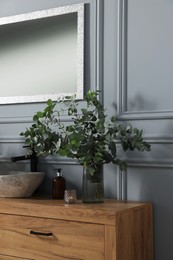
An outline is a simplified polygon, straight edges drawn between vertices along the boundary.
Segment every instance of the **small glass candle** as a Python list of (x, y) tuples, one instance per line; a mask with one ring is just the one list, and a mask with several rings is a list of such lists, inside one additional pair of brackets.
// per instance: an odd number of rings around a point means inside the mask
[(76, 190), (65, 190), (64, 195), (64, 202), (68, 204), (72, 204), (76, 203), (77, 199), (76, 192)]

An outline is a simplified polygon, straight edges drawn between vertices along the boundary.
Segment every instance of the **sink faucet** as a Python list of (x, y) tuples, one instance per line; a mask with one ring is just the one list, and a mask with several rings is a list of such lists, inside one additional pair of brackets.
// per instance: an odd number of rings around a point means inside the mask
[[(37, 158), (36, 153), (33, 149), (33, 151), (31, 155), (27, 155), (21, 156), (11, 157), (11, 161), (14, 162), (24, 160), (30, 160), (30, 168), (31, 172), (37, 172), (38, 156)], [(26, 147), (28, 146), (23, 146)]]

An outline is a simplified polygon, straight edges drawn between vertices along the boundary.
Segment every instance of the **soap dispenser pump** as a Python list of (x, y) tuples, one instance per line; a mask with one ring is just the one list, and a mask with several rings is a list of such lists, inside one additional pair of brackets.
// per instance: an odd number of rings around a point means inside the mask
[(66, 188), (66, 183), (64, 177), (62, 175), (62, 171), (61, 169), (57, 169), (56, 172), (56, 176), (57, 177), (53, 178), (52, 189), (52, 195), (53, 199), (64, 199), (64, 192)]

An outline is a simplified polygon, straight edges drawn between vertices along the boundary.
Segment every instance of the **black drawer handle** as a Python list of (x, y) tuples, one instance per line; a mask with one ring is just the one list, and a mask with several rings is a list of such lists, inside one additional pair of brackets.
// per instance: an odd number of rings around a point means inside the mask
[(52, 232), (39, 232), (31, 230), (30, 233), (30, 234), (44, 236), (52, 236), (53, 235)]

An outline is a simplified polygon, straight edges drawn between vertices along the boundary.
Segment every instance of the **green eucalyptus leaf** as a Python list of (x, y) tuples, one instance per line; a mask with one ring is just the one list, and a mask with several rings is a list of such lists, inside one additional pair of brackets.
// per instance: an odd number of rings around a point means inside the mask
[(51, 106), (55, 103), (50, 99), (48, 99), (47, 104), (49, 106)]

